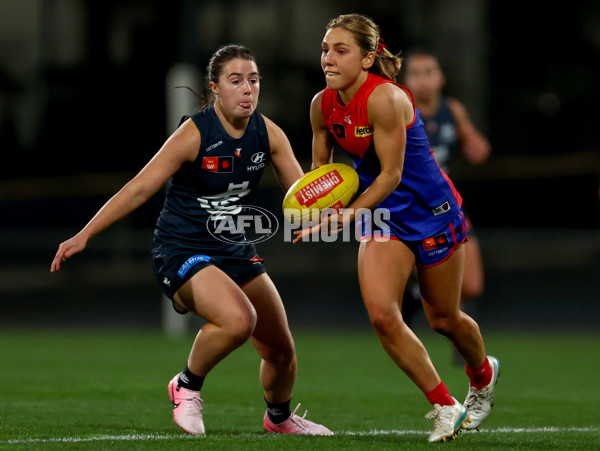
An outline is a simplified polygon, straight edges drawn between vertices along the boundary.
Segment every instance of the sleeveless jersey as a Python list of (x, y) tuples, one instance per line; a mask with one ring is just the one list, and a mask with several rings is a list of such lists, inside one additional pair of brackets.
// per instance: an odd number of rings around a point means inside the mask
[(439, 165), (447, 173), (449, 173), (450, 167), (450, 159), (458, 147), (458, 141), (454, 117), (449, 107), (445, 97), (441, 97), (439, 107), (434, 116), (430, 117), (421, 116), (424, 123), (426, 133), (429, 140), (430, 146)]
[[(201, 135), (201, 144), (196, 161), (185, 163), (172, 177), (154, 233), (155, 239), (155, 252), (172, 252), (178, 250), (201, 249), (218, 252), (223, 251), (227, 254), (236, 254), (236, 248), (247, 247), (234, 244), (228, 244), (214, 238), (209, 231), (209, 221), (218, 217), (220, 212), (231, 216), (234, 224), (236, 216), (242, 213), (244, 199), (258, 183), (270, 156), (270, 148), (266, 126), (261, 114), (256, 111), (251, 117), (244, 135), (238, 139), (231, 137), (224, 129), (212, 106), (191, 116)], [(239, 233), (235, 230), (225, 230), (220, 232), (220, 236), (231, 242), (243, 243), (246, 239), (243, 232)]]
[(407, 137), (402, 178), (397, 188), (375, 208), (389, 209), (390, 215), (389, 225), (399, 238), (409, 241), (418, 241), (429, 237), (449, 224), (460, 211), (462, 200), (451, 181), (440, 168), (432, 154), (418, 110), (414, 109), (414, 98), (409, 89), (377, 75), (370, 73), (366, 81), (347, 105), (342, 105), (338, 99), (337, 92), (324, 88), (321, 107), (325, 124), (338, 143), (353, 160), (354, 167), (358, 174), (363, 188), (368, 188), (381, 171), (380, 162), (375, 152), (372, 138), (373, 128), (368, 119), (367, 108), (368, 97), (377, 86), (383, 83), (392, 83), (407, 93), (413, 105), (414, 113), (414, 122), (407, 127)]

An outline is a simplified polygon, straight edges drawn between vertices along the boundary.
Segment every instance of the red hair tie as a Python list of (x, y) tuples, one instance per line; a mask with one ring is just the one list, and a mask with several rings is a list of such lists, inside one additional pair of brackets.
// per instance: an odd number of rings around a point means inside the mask
[(387, 47), (384, 42), (384, 40), (380, 37), (379, 39), (378, 37), (377, 54), (380, 54), (384, 48), (388, 48)]

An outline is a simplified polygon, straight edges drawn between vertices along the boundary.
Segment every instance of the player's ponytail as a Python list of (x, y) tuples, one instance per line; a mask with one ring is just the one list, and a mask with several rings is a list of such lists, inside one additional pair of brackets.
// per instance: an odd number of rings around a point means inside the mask
[(402, 65), (402, 59), (390, 52), (386, 47), (381, 38), (379, 38), (380, 43), (378, 43), (378, 47), (376, 51), (376, 58), (371, 71), (383, 77), (394, 81), (400, 70)]
[(369, 71), (388, 79), (394, 81), (400, 70), (403, 61), (397, 56), (390, 52), (382, 39), (378, 25), (374, 23), (372, 19), (359, 14), (348, 14), (346, 15), (341, 15), (331, 20), (327, 25), (326, 29), (339, 28), (343, 28), (353, 34), (356, 42), (365, 56), (370, 52), (374, 52), (375, 56), (375, 62)]

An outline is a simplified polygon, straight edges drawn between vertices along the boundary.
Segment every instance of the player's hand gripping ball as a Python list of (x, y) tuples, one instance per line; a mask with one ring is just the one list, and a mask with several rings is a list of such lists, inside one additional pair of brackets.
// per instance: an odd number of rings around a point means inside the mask
[(319, 167), (307, 173), (290, 187), (283, 200), (283, 207), (284, 217), (292, 223), (303, 223), (307, 220), (314, 220), (314, 213), (316, 209), (320, 215), (323, 210), (330, 209), (338, 210), (347, 206), (359, 188), (359, 176), (351, 166), (340, 163), (331, 163)]

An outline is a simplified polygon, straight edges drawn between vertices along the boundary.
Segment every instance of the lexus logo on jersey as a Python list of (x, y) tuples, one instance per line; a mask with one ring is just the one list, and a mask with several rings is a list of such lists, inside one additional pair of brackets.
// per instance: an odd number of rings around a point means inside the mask
[(202, 169), (210, 171), (210, 172), (227, 173), (233, 172), (233, 157), (229, 156), (223, 157), (203, 157)]

